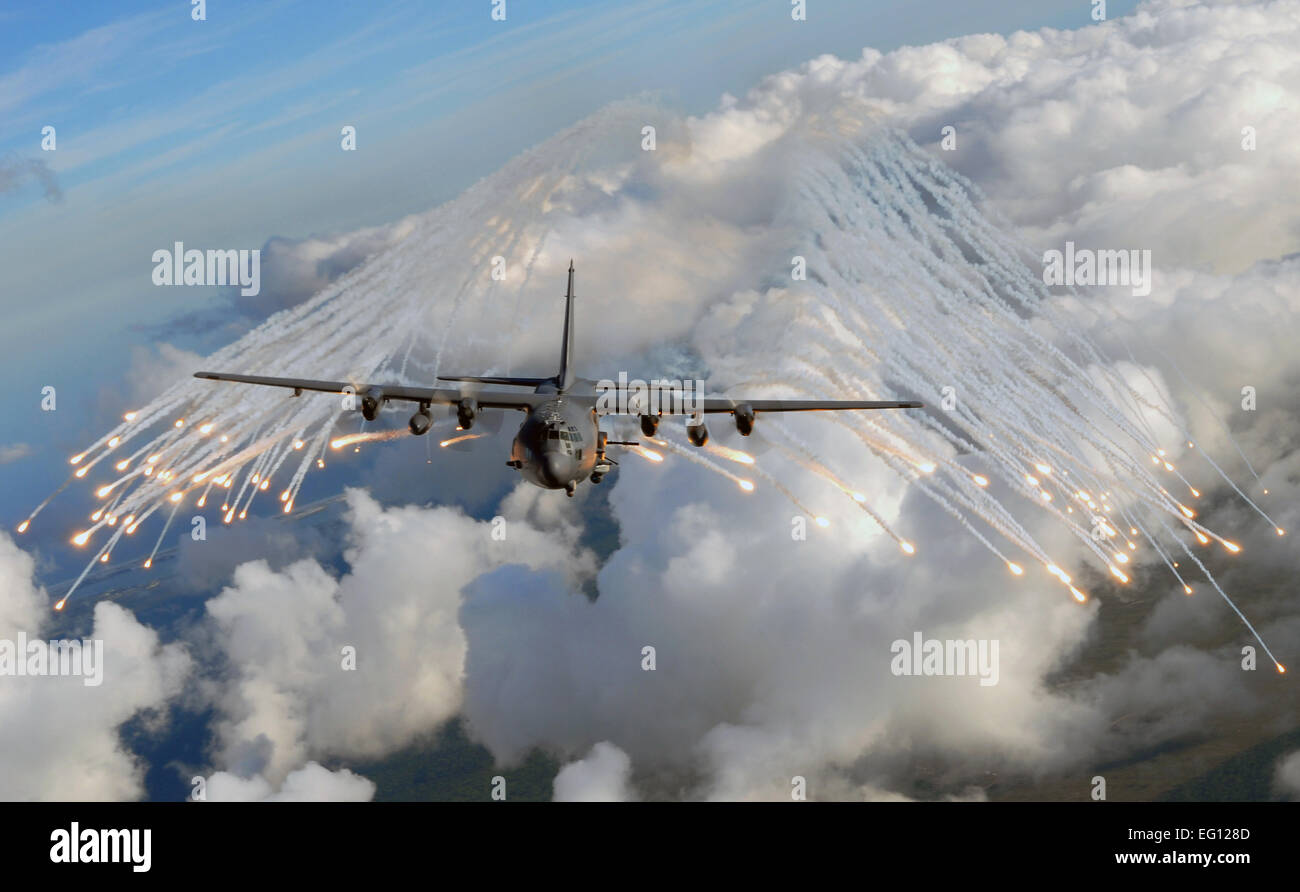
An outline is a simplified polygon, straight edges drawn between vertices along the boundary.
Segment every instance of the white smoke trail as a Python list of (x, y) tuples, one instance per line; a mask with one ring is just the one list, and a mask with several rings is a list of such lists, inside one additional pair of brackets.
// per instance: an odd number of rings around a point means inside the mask
[[(844, 123), (829, 129), (812, 127), (788, 137), (799, 163), (790, 170), (787, 194), (757, 239), (794, 238), (793, 252), (807, 259), (808, 280), (772, 289), (773, 269), (757, 271), (791, 313), (778, 352), (740, 349), (719, 364), (749, 388), (825, 398), (920, 396), (930, 407), (925, 412), (843, 413), (830, 420), (862, 444), (853, 466), (819, 454), (786, 425), (769, 420), (779, 452), (797, 468), (848, 493), (909, 554), (915, 550), (866, 499), (856, 480), (867, 457), (928, 497), (1020, 576), (1015, 551), (1040, 564), (1082, 601), (1085, 597), (1031, 529), (1031, 516), (1061, 525), (1121, 583), (1129, 557), (1115, 515), (1142, 534), (1171, 571), (1169, 540), (1185, 548), (1165, 518), (1235, 551), (1239, 547), (1200, 525), (1155, 474), (1172, 473), (1194, 492), (1193, 484), (1161, 457), (1152, 417), (1183, 430), (1164, 392), (1151, 382), (1154, 401), (1130, 386), (1026, 262), (1028, 255), (970, 184), (900, 135)], [(208, 359), (210, 369), (343, 380), (430, 384), (446, 359), (478, 346), (513, 367), (516, 334), (526, 329), (523, 295), (536, 270), (557, 267), (546, 246), (585, 209), (594, 216), (607, 212), (626, 161), (594, 162), (645, 120), (645, 109), (632, 105), (609, 108), (528, 152), (457, 199), (420, 217), (406, 238), (297, 307), (284, 311)], [(225, 521), (246, 516), (255, 498), (286, 472), (288, 481), (273, 494), (288, 512), (307, 472), (323, 464), (333, 426), (346, 408), (335, 395), (290, 396), (257, 388), (186, 380), (175, 385), (73, 458), (82, 476), (128, 445), (133, 449), (117, 477), (101, 485), (113, 516), (145, 518), (162, 504), (177, 509), (193, 489), (221, 486)], [(645, 202), (645, 181), (668, 188), (683, 151), (665, 151), (666, 162), (641, 158), (641, 192), (617, 193), (623, 204)], [(664, 448), (752, 490), (754, 484), (687, 446), (664, 439)], [(795, 484), (755, 467), (750, 475), (780, 491), (802, 510), (809, 499)], [(490, 275), (495, 257), (505, 257), (522, 281), (512, 290)], [(981, 475), (956, 460), (960, 454), (980, 455)], [(109, 520), (103, 515), (77, 539), (84, 543)], [(994, 495), (992, 479), (1016, 498)], [(117, 527), (101, 556), (123, 535)], [(468, 324), (491, 317), (491, 327)]]

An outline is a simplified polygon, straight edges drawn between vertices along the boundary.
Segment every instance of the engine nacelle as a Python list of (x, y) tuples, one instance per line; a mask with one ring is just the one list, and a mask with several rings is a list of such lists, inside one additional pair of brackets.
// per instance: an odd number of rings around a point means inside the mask
[(651, 437), (655, 436), (661, 419), (658, 415), (650, 415), (642, 414), (640, 417), (640, 427), (643, 434), (647, 437)]
[(375, 386), (365, 391), (361, 396), (361, 411), (366, 421), (374, 421), (385, 401), (383, 390)]
[(459, 427), (463, 430), (467, 431), (471, 429), (479, 410), (477, 401), (471, 398), (465, 398), (460, 400), (457, 406), (457, 415)]
[(753, 431), (756, 418), (753, 407), (746, 403), (735, 407), (733, 411), (736, 427), (739, 433), (743, 436), (749, 436)]
[(706, 426), (703, 422), (697, 425), (688, 425), (686, 429), (689, 441), (695, 447), (702, 447), (708, 442), (709, 434)]
[(409, 420), (408, 427), (411, 433), (416, 436), (420, 436), (426, 434), (431, 428), (433, 421), (432, 417), (426, 409), (421, 409), (413, 414)]

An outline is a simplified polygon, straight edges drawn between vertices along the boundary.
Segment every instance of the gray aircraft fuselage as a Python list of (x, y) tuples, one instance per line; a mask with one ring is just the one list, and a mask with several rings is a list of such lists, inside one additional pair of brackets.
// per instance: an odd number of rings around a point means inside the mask
[[(569, 489), (590, 477), (596, 465), (600, 433), (594, 398), (585, 398), (556, 393), (555, 398), (539, 405), (521, 424), (512, 444), (511, 462), (529, 482), (546, 489)], [(538, 387), (537, 393), (553, 392), (554, 386)]]

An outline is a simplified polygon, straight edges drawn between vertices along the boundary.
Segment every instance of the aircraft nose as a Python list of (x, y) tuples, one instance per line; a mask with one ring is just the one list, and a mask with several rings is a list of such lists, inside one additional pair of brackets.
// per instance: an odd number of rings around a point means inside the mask
[(569, 480), (569, 459), (561, 453), (547, 453), (543, 456), (542, 467), (543, 477), (549, 485), (557, 487), (562, 486)]

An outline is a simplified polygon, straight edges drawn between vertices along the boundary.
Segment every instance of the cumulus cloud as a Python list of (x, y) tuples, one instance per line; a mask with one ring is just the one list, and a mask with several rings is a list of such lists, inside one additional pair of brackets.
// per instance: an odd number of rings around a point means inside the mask
[(593, 746), (589, 754), (584, 758), (563, 766), (554, 780), (554, 801), (571, 802), (594, 802), (627, 801), (634, 796), (630, 785), (631, 759), (615, 746), (607, 742), (599, 742)]
[(301, 768), (289, 772), (278, 790), (260, 775), (246, 778), (227, 772), (217, 772), (207, 780), (205, 802), (317, 802), (371, 801), (376, 788), (373, 782), (346, 769), (331, 771), (316, 762), (310, 762)]
[[(627, 542), (600, 571), (600, 597), (594, 606), (576, 603), (557, 579), (534, 579), (528, 584), (507, 569), (480, 578), (471, 588), (461, 617), (471, 649), (466, 668), (465, 714), (474, 733), (506, 763), (518, 759), (533, 745), (573, 754), (606, 740), (624, 751), (661, 786), (691, 766), (705, 767), (708, 784), (692, 793), (722, 799), (789, 798), (792, 776), (810, 777), (810, 798), (843, 796), (853, 781), (824, 775), (831, 765), (847, 770), (865, 750), (906, 752), (913, 748), (966, 750), (974, 760), (1001, 763), (1014, 758), (1058, 763), (1073, 757), (1066, 741), (1096, 718), (1089, 707), (1050, 695), (1040, 677), (1061, 659), (1061, 643), (1079, 640), (1091, 614), (1023, 587), (1006, 591), (990, 569), (980, 573), (977, 549), (954, 542), (952, 558), (906, 574), (882, 561), (863, 585), (864, 553), (850, 544), (864, 532), (846, 519), (843, 536), (791, 541), (788, 510), (763, 495), (744, 513), (707, 508), (709, 502), (729, 503), (720, 486), (697, 480), (697, 498), (677, 507), (665, 521), (639, 516), (661, 486), (682, 501), (687, 490), (675, 474), (661, 478), (625, 476), (612, 497)], [(972, 679), (899, 678), (890, 674), (891, 643), (920, 629), (930, 636), (968, 635), (1003, 639), (1002, 678), (996, 687), (981, 687)], [(644, 669), (644, 647), (655, 647), (656, 667)]]
[[(161, 645), (157, 633), (138, 622), (130, 612), (112, 602), (102, 602), (94, 608), (93, 625), (85, 638), (103, 640), (102, 682), (89, 687), (79, 675), (11, 676), (0, 680), (0, 747), (4, 753), (6, 770), (0, 777), (0, 799), (69, 801), (137, 799), (143, 792), (143, 765), (123, 746), (120, 735), (123, 724), (136, 717), (155, 718), (180, 691), (191, 665), (185, 648), (178, 644)], [(50, 598), (33, 584), (33, 558), (19, 549), (8, 535), (0, 532), (0, 639), (17, 642), (23, 634), (31, 645), (49, 651)]]
[[(1292, 49), (1300, 35), (1300, 5), (1291, 0), (1257, 3), (1156, 1), (1141, 4), (1134, 14), (1082, 29), (975, 35), (883, 53), (868, 47), (856, 61), (823, 56), (795, 71), (773, 76), (733, 108), (701, 118), (693, 128), (711, 159), (737, 130), (771, 139), (793, 119), (788, 110), (820, 111), (842, 106), (848, 96), (864, 102), (975, 181), (1033, 244), (1058, 247), (1067, 239), (1091, 246), (1152, 248), (1159, 267), (1206, 267), (1236, 272), (1259, 260), (1295, 251), (1298, 236), (1293, 201), (1281, 184), (1300, 180), (1300, 134), (1296, 122), (1300, 61)], [(949, 125), (956, 129), (956, 149), (940, 151), (941, 129)], [(1247, 127), (1254, 129), (1254, 151), (1242, 149)]]
[(242, 296), (237, 289), (231, 288), (231, 298), (237, 310), (249, 318), (262, 319), (280, 310), (294, 306), (318, 292), (371, 257), (404, 239), (415, 226), (415, 218), (406, 218), (393, 223), (339, 234), (317, 235), (301, 239), (277, 237), (268, 240), (261, 249), (261, 291), (255, 296)]
[[(213, 641), (227, 660), (230, 675), (215, 693), (218, 712), (216, 762), (243, 778), (261, 774), (274, 786), (310, 757), (321, 753), (352, 757), (380, 757), (433, 730), (459, 710), (466, 641), (458, 622), (462, 586), (485, 571), (508, 564), (564, 571), (572, 584), (593, 559), (563, 548), (524, 521), (508, 521), (505, 540), (492, 537), (492, 523), (476, 521), (451, 508), (382, 508), (368, 494), (349, 490), (350, 544), (344, 555), (350, 571), (338, 579), (313, 560), (298, 561), (275, 573), (264, 560), (241, 565), (230, 584), (207, 604)], [(355, 671), (344, 667), (350, 654), (355, 655)]]

